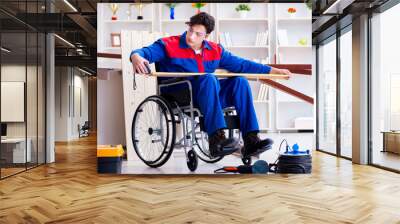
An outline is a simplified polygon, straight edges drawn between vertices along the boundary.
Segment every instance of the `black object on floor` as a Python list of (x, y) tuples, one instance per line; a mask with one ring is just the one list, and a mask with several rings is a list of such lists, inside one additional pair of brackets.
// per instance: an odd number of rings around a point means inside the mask
[(298, 146), (296, 143), (291, 149), (285, 139), (284, 139), (281, 143), (279, 150), (280, 151), (283, 142), (286, 142), (286, 151), (279, 155), (278, 159), (272, 164), (270, 164), (270, 172), (281, 173), (290, 173), (297, 174), (302, 173), (307, 174), (311, 173), (312, 169), (312, 157), (309, 150), (303, 151), (298, 151)]
[(121, 173), (122, 159), (121, 157), (98, 157), (98, 163), (97, 168), (98, 173), (114, 173), (116, 174)]
[(113, 146), (111, 145), (99, 145), (97, 149), (97, 169), (98, 173), (121, 173), (122, 159), (123, 161), (124, 151), (122, 145)]

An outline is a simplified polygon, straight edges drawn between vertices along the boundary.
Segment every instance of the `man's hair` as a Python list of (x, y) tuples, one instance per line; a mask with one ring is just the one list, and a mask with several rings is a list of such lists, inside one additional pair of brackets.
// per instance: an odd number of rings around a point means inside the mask
[(189, 22), (186, 22), (186, 24), (190, 26), (197, 25), (201, 25), (205, 26), (207, 35), (208, 34), (211, 33), (214, 29), (215, 25), (215, 21), (214, 17), (205, 12), (201, 12), (191, 17)]

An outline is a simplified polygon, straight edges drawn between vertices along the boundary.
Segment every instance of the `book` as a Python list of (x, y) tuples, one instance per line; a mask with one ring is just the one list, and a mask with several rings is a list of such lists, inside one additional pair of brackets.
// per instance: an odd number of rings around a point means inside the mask
[(261, 83), (259, 88), (257, 100), (261, 101), (263, 97), (263, 91), (264, 85), (262, 84)]
[(260, 93), (258, 99), (258, 100), (263, 101), (267, 101), (269, 97), (269, 86), (265, 84), (261, 84), (260, 87)]
[(229, 32), (225, 32), (225, 37), (227, 46), (232, 46), (232, 42), (231, 37)]
[(259, 46), (260, 44), (260, 32), (258, 32), (256, 36), (256, 39), (255, 46)]
[(268, 100), (269, 96), (269, 86), (265, 84), (261, 84), (265, 86), (264, 89), (265, 87), (265, 91), (264, 100)]
[(268, 46), (268, 31), (264, 32), (258, 32), (256, 36), (256, 39), (255, 46)]
[(266, 39), (266, 33), (264, 32), (262, 32), (262, 39), (261, 46), (265, 46), (266, 45), (266, 41), (267, 37)]
[(222, 31), (220, 34), (219, 32), (219, 42), (222, 46), (226, 47), (227, 46), (226, 43), (225, 35)]
[(270, 64), (269, 59), (269, 57), (264, 58), (266, 59), (261, 59), (261, 62), (259, 63), (264, 64)]
[(278, 30), (278, 43), (281, 47), (282, 46), (288, 45), (288, 41), (287, 30), (281, 29), (283, 30)]
[(284, 62), (284, 58), (282, 53), (278, 53), (278, 61), (279, 59), (278, 63), (283, 63)]

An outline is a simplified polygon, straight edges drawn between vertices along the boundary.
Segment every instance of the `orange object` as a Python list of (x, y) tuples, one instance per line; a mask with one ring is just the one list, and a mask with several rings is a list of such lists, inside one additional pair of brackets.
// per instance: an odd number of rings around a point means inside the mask
[(296, 13), (296, 9), (292, 7), (290, 8), (288, 8), (288, 13)]
[(97, 150), (97, 157), (122, 157), (124, 153), (124, 151), (122, 145), (113, 146), (111, 145), (98, 145)]
[(238, 171), (237, 167), (224, 167), (224, 169), (225, 171), (236, 172)]

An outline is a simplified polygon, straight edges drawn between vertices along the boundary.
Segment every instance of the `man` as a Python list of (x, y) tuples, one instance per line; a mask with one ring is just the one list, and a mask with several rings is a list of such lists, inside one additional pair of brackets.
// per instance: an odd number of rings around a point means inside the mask
[(259, 128), (257, 119), (254, 108), (251, 90), (248, 82), (245, 78), (239, 77), (218, 80), (212, 73), (218, 68), (222, 68), (235, 73), (291, 74), (288, 70), (275, 68), (238, 57), (225, 50), (221, 45), (206, 40), (210, 33), (214, 30), (215, 22), (214, 18), (208, 14), (204, 12), (192, 16), (187, 24), (189, 29), (181, 35), (162, 38), (158, 40), (151, 45), (143, 48), (132, 51), (130, 59), (134, 68), (139, 73), (145, 74), (147, 70), (145, 64), (157, 62), (159, 71), (168, 72), (199, 72), (208, 74), (197, 77), (188, 78), (192, 84), (194, 105), (199, 108), (204, 117), (205, 129), (209, 136), (209, 148), (211, 156), (215, 157), (230, 154), (237, 150), (239, 144), (237, 139), (233, 138), (227, 139), (223, 130), (226, 126), (223, 113), (223, 108), (234, 106), (238, 114), (240, 121), (240, 127), (244, 140), (244, 146), (242, 149), (243, 156), (246, 157), (258, 154), (270, 148), (273, 142), (270, 138), (262, 140), (258, 137)]

